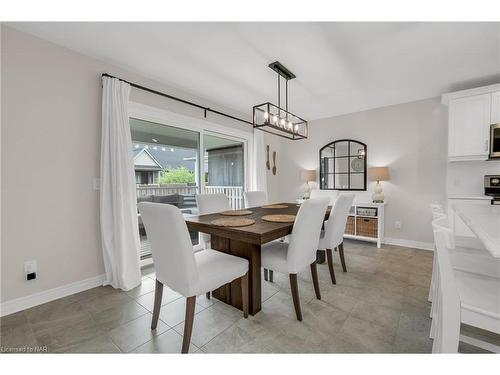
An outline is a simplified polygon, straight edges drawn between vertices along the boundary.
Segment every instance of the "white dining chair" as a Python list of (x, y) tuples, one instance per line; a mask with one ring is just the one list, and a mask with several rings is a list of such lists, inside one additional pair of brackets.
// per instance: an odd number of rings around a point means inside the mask
[(438, 285), (433, 304), (437, 304), (437, 308), (434, 314), (431, 337), (434, 338), (432, 353), (457, 353), (460, 339), (467, 339), (460, 335), (460, 327), (461, 323), (499, 334), (500, 334), (500, 278), (482, 275), (453, 268), (450, 254), (453, 250), (448, 245), (454, 235), (449, 228), (442, 227), (439, 223), (433, 222), (433, 228), (437, 260), (438, 275), (437, 280)]
[(316, 247), (324, 218), (329, 201), (327, 198), (320, 198), (306, 200), (299, 209), (294, 223), (289, 243), (285, 242), (275, 241), (269, 243), (262, 246), (261, 253), (261, 261), (262, 267), (289, 275), (291, 289), (297, 320), (302, 321), (302, 316), (298, 291), (297, 274), (308, 266), (310, 266), (315, 293), (317, 298), (321, 299), (316, 263)]
[[(448, 246), (450, 250), (450, 257), (452, 264), (455, 269), (493, 276), (500, 276), (500, 260), (493, 258), (489, 252), (477, 238), (452, 235), (448, 240)], [(448, 217), (440, 205), (431, 205), (431, 210), (433, 218), (433, 222), (443, 228), (450, 229)], [(433, 267), (428, 299), (431, 303), (436, 292), (437, 285), (435, 281), (437, 277), (437, 257), (433, 258)], [(431, 308), (431, 317), (433, 312)]]
[(328, 190), (312, 189), (310, 193), (310, 199), (312, 199), (326, 197), (330, 199), (329, 205), (333, 205), (334, 204), (336, 199), (338, 198), (339, 194), (337, 190)]
[(343, 270), (343, 272), (347, 272), (344, 254), (343, 237), (349, 212), (354, 199), (354, 194), (342, 194), (334, 201), (330, 214), (329, 219), (326, 224), (325, 229), (321, 231), (321, 233), (318, 245), (318, 250), (326, 252), (327, 260), (332, 283), (336, 284), (335, 275), (333, 265), (333, 256), (332, 249), (338, 249), (339, 254)]
[[(472, 239), (454, 235), (449, 226), (447, 215), (442, 212), (433, 212), (433, 228), (438, 228), (450, 234), (446, 238), (449, 256), (453, 269), (457, 271), (470, 273), (482, 276), (493, 277), (500, 277), (500, 260), (493, 258), (488, 251), (484, 248), (457, 246), (457, 244), (470, 244), (477, 245)], [(432, 303), (429, 316), (434, 318), (439, 308), (439, 304), (434, 302), (439, 292), (439, 275), (437, 262), (436, 249), (433, 261), (433, 266), (430, 289), (429, 290), (429, 299)], [(430, 332), (430, 337), (434, 339), (436, 329), (437, 320), (433, 319)]]
[(244, 193), (244, 197), (245, 207), (248, 208), (255, 207), (259, 207), (267, 204), (268, 203), (268, 199), (267, 194), (265, 191), (245, 191)]
[[(226, 211), (231, 209), (228, 197), (224, 194), (220, 193), (221, 194), (200, 194), (196, 195), (196, 199), (199, 215), (205, 215), (220, 212)], [(210, 234), (200, 233), (200, 238), (205, 248), (210, 248)]]
[[(140, 202), (138, 207), (141, 214), (150, 244), (156, 274), (155, 297), (151, 328), (152, 330), (156, 329), (161, 306), (163, 284), (167, 286), (178, 293), (186, 297), (186, 306), (182, 353), (187, 353), (189, 348), (195, 310), (196, 296), (213, 290), (236, 279), (241, 278), (243, 316), (248, 318), (248, 273), (249, 265), (248, 260), (214, 250), (209, 249), (196, 253), (192, 252), (192, 245), (188, 230), (182, 214), (178, 208), (172, 205), (146, 202)], [(168, 305), (163, 307), (168, 309)]]
[[(268, 204), (268, 199), (266, 191), (248, 191), (244, 192), (244, 196), (245, 206), (247, 208), (255, 207), (259, 207)], [(264, 280), (267, 281), (273, 282), (273, 270), (269, 270), (266, 268), (264, 268)], [(285, 238), (282, 238), (281, 241), (285, 241)]]
[[(198, 210), (199, 215), (205, 215), (220, 212), (226, 211), (231, 209), (228, 197), (222, 193), (216, 194), (200, 194), (196, 195), (196, 199)], [(203, 245), (204, 249), (209, 249), (211, 246), (211, 238), (210, 234), (200, 233), (200, 239)], [(206, 292), (206, 298), (210, 300), (210, 295), (211, 291)]]

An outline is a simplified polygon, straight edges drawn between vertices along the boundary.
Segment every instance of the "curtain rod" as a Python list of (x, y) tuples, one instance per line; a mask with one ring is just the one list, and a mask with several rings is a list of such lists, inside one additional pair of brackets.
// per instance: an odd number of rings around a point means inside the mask
[(210, 112), (236, 120), (253, 126), (252, 122), (245, 120), (239, 118), (210, 108), (173, 96), (141, 85), (137, 84), (131, 82), (109, 74), (104, 72), (101, 77), (105, 77), (117, 79), (120, 81), (127, 83), (133, 87), (138, 89), (152, 93), (157, 95), (165, 97), (169, 99), (181, 102), (187, 105), (193, 106), (204, 110), (204, 117), (207, 118), (207, 112)]

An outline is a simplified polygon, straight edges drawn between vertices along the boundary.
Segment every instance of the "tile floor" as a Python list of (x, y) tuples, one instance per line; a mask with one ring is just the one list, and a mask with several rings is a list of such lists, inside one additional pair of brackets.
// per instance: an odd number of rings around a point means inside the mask
[[(298, 322), (295, 317), (287, 275), (275, 274), (274, 284), (263, 281), (263, 311), (244, 320), (240, 311), (214, 299), (209, 300), (204, 296), (198, 297), (190, 353), (430, 353), (433, 343), (428, 337), (430, 325), (429, 313), (430, 305), (427, 301), (432, 265), (432, 252), (387, 245), (380, 249), (369, 243), (346, 241), (345, 248), (348, 272), (344, 274), (339, 266), (337, 253), (335, 266), (337, 285), (331, 285), (327, 265), (318, 265), (322, 301), (315, 299), (309, 271), (299, 276), (299, 290), (303, 314), (303, 322)], [(184, 297), (165, 287), (159, 324), (155, 331), (150, 330), (151, 313), (154, 295), (154, 268), (143, 268), (143, 284), (134, 290), (123, 292), (107, 287), (96, 288), (1, 318), (0, 345), (4, 352), (10, 348), (38, 347), (40, 351), (74, 353), (179, 353), (181, 348), (185, 302)], [(461, 342), (460, 352), (484, 352), (480, 349)]]

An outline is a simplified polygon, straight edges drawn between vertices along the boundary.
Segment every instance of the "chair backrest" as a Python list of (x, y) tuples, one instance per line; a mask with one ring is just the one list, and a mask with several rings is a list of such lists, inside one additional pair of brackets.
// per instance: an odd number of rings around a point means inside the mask
[(244, 193), (245, 207), (248, 208), (253, 207), (257, 207), (265, 205), (268, 203), (268, 199), (267, 194), (265, 191), (246, 191)]
[(457, 353), (460, 333), (461, 313), (461, 308), (460, 299), (451, 262), (447, 245), (447, 237), (452, 237), (452, 232), (448, 229), (441, 226), (433, 222), (434, 237), (437, 259), (439, 285), (438, 292), (438, 300), (432, 302), (437, 304), (437, 329), (432, 351), (435, 353)]
[(229, 200), (225, 194), (197, 194), (196, 198), (199, 214), (202, 215), (225, 211), (231, 209), (229, 202)]
[(441, 205), (437, 204), (430, 204), (431, 210), (433, 214), (436, 213), (444, 214), (444, 211)]
[(287, 259), (288, 271), (291, 273), (297, 273), (315, 261), (318, 242), (323, 221), (324, 221), (326, 210), (329, 204), (329, 198), (323, 197), (324, 198), (309, 199), (304, 202), (299, 209), (292, 231), (288, 250)]
[(432, 226), (433, 224), (433, 230), (439, 230), (444, 231), (447, 235), (445, 236), (445, 240), (447, 248), (452, 249), (456, 248), (455, 247), (455, 238), (450, 228), (448, 218), (446, 214), (441, 214), (437, 213), (439, 214), (434, 214), (433, 219)]
[(328, 204), (333, 205), (338, 196), (339, 195), (337, 190), (326, 190), (314, 189), (310, 191), (310, 198), (312, 199), (324, 197), (328, 197), (330, 201)]
[(173, 205), (167, 204), (144, 202), (140, 202), (138, 206), (145, 228), (148, 240), (150, 244), (157, 279), (171, 288), (185, 296), (189, 296), (190, 288), (197, 284), (199, 279), (191, 241), (185, 221), (179, 209)]
[(342, 243), (346, 225), (348, 215), (354, 199), (354, 194), (341, 194), (337, 199), (333, 205), (328, 221), (327, 225), (325, 229), (325, 239), (326, 243), (330, 244), (332, 250), (341, 243)]

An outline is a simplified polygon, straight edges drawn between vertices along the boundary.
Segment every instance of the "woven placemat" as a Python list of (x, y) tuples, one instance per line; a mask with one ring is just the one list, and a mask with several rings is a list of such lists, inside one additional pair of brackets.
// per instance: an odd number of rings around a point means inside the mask
[(212, 221), (211, 224), (219, 226), (232, 227), (240, 227), (247, 226), (255, 224), (255, 220), (246, 218), (220, 218)]
[(221, 215), (228, 216), (240, 216), (249, 215), (253, 213), (252, 211), (246, 210), (230, 210), (228, 211), (220, 212)]
[(281, 215), (267, 215), (262, 217), (262, 220), (270, 222), (285, 223), (292, 223), (295, 221), (296, 215), (283, 214)]
[(268, 205), (262, 206), (262, 208), (273, 209), (281, 209), (289, 207), (286, 205), (279, 204), (275, 204), (273, 205)]

